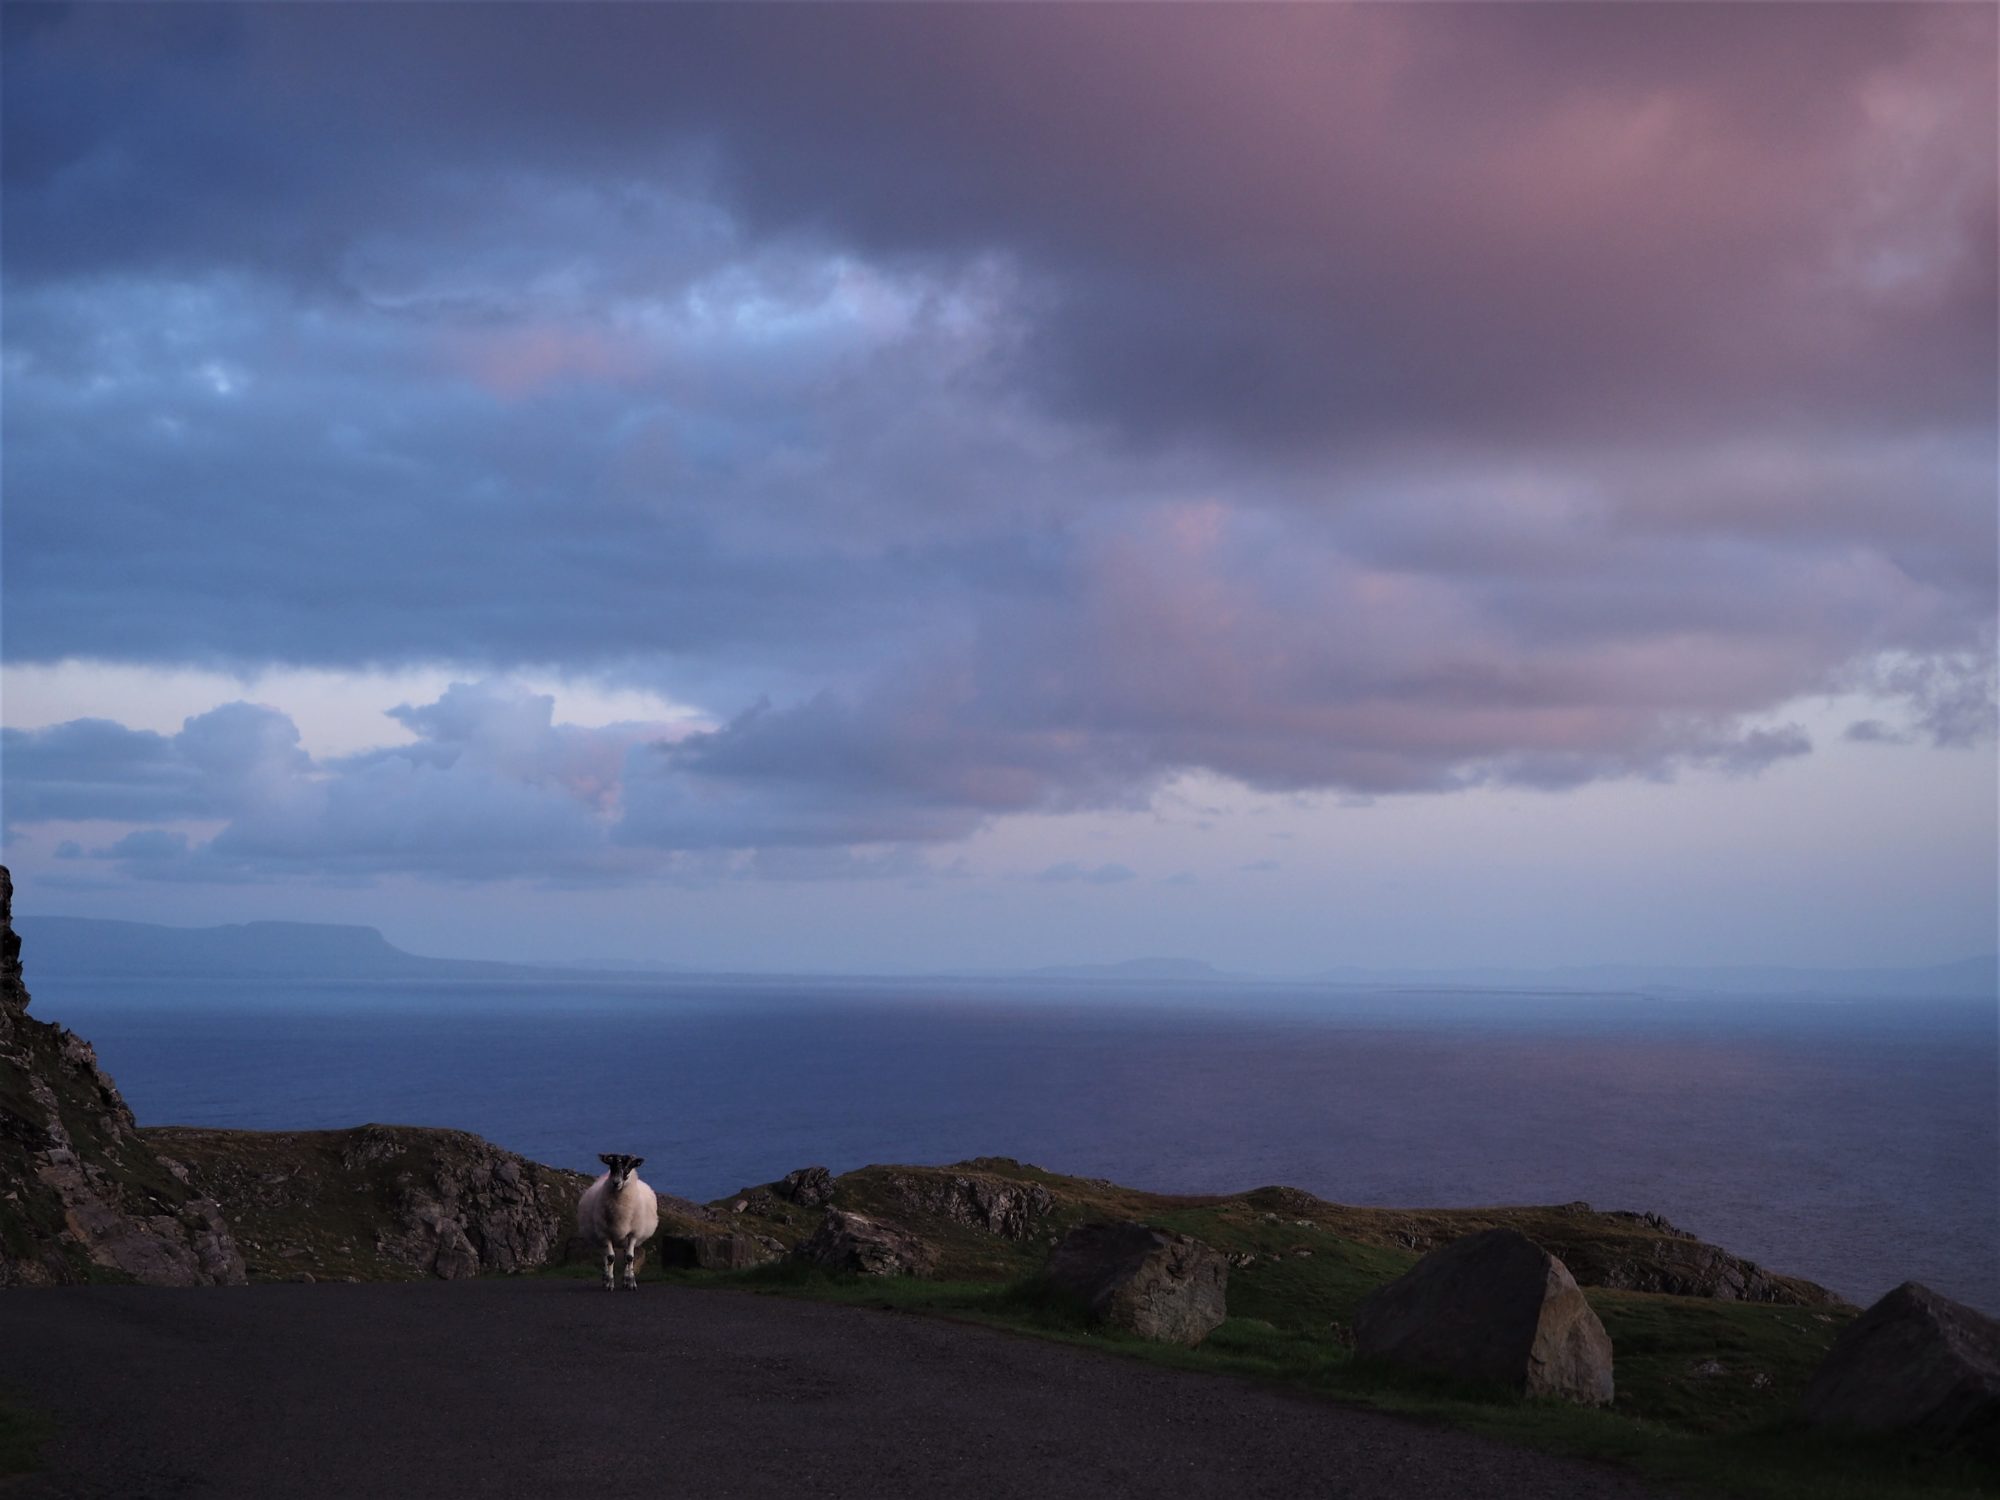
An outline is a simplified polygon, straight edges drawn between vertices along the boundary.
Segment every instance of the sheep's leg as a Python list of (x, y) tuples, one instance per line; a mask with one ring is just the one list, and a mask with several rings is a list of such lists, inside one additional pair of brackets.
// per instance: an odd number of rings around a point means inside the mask
[(623, 1245), (625, 1259), (624, 1284), (627, 1288), (636, 1290), (638, 1286), (637, 1277), (638, 1253), (636, 1237), (628, 1235), (624, 1238)]
[(607, 1289), (615, 1289), (615, 1241), (608, 1237), (604, 1241), (602, 1259), (603, 1285)]
[(630, 1256), (630, 1263), (631, 1285), (637, 1290), (639, 1272), (642, 1270), (645, 1256), (644, 1243), (635, 1241), (631, 1247)]

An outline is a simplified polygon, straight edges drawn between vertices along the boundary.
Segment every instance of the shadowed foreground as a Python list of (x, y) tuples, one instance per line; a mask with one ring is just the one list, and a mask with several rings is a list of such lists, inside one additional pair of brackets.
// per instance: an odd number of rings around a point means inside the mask
[(745, 1295), (650, 1286), (637, 1295), (607, 1294), (590, 1282), (545, 1280), (416, 1285), (267, 1285), (228, 1290), (113, 1287), (12, 1291), (0, 1299), (0, 1378), (58, 1420), (43, 1473), (23, 1481), (9, 1497), (241, 1497), (658, 1496), (663, 1488), (711, 1496), (993, 1496), (1108, 1495), (1420, 1497), (1658, 1494), (1613, 1472), (1377, 1414), (939, 1320)]

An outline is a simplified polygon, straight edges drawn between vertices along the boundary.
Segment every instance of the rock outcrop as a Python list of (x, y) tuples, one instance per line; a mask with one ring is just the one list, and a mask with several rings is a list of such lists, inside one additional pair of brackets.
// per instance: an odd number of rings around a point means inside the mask
[(1570, 1205), (1570, 1213), (1587, 1220), (1623, 1222), (1631, 1232), (1621, 1235), (1604, 1235), (1595, 1224), (1581, 1234), (1564, 1234), (1559, 1225), (1537, 1225), (1536, 1241), (1562, 1260), (1580, 1285), (1719, 1300), (1812, 1306), (1841, 1306), (1843, 1299), (1810, 1281), (1775, 1273), (1678, 1228), (1658, 1214), (1616, 1211), (1595, 1215), (1588, 1204)]
[(1325, 1202), (1293, 1188), (1264, 1188), (1248, 1196), (1257, 1206), (1273, 1208), (1284, 1217), (1307, 1216), (1338, 1233), (1425, 1254), (1468, 1234), (1495, 1227), (1517, 1229), (1563, 1261), (1579, 1285), (1720, 1300), (1821, 1307), (1845, 1307), (1842, 1297), (1808, 1280), (1777, 1273), (1681, 1230), (1657, 1213), (1594, 1210), (1588, 1202), (1536, 1207), (1448, 1210), (1361, 1209)]
[(1403, 1276), (1370, 1294), (1357, 1310), (1354, 1328), (1357, 1352), (1393, 1363), (1460, 1380), (1500, 1384), (1532, 1396), (1553, 1396), (1588, 1404), (1608, 1404), (1614, 1396), (1612, 1341), (1562, 1261), (1513, 1229), (1498, 1228), (1465, 1237), (1429, 1254)]
[(1191, 1346), (1200, 1343), (1225, 1317), (1228, 1264), (1223, 1255), (1193, 1238), (1139, 1223), (1100, 1223), (1077, 1226), (1052, 1251), (1046, 1274), (1049, 1284), (1081, 1300), (1104, 1323), (1148, 1339)]
[(772, 1187), (778, 1196), (803, 1208), (822, 1208), (831, 1203), (834, 1195), (833, 1176), (826, 1167), (817, 1165), (793, 1170)]
[(1048, 1190), (1037, 1183), (1024, 1183), (982, 1173), (900, 1171), (881, 1176), (876, 1188), (899, 1212), (929, 1216), (1012, 1240), (1025, 1240), (1035, 1233), (1055, 1202)]
[(796, 1255), (810, 1263), (838, 1272), (876, 1276), (932, 1274), (937, 1264), (936, 1251), (919, 1238), (895, 1226), (858, 1213), (829, 1209), (817, 1230), (797, 1247)]
[(1907, 1282), (1888, 1293), (1842, 1331), (1806, 1389), (1801, 1404), (1807, 1420), (1818, 1426), (1904, 1432), (1938, 1445), (1972, 1448), (2000, 1457), (2000, 1323), (1914, 1282)]
[(587, 1177), (537, 1164), (463, 1131), (372, 1124), (346, 1130), (265, 1132), (166, 1127), (142, 1131), (145, 1138), (187, 1165), (195, 1184), (218, 1199), (240, 1236), (254, 1277), (277, 1280), (309, 1273), (316, 1278), (461, 1277), (530, 1270), (561, 1259), (574, 1226), (575, 1204)]
[(31, 1019), (21, 960), (21, 941), (11, 924), (12, 875), (0, 866), (0, 1286), (120, 1279), (175, 1286), (241, 1283), (246, 1269), (219, 1205), (194, 1184), (183, 1164), (155, 1150), (139, 1133), (133, 1116), (87, 1042), (61, 1027)]

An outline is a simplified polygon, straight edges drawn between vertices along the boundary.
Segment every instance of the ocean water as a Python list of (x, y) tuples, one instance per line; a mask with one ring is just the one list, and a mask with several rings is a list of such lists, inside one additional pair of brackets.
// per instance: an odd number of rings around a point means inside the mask
[(1651, 1211), (1776, 1270), (1810, 1277), (1864, 1303), (1907, 1278), (2000, 1312), (2000, 1023), (1991, 1004), (1380, 992), (1277, 986), (1157, 990), (1078, 984), (625, 979), (523, 985), (92, 980), (31, 975), (35, 1013), (88, 1036), (142, 1122), (253, 1128), (326, 1128), (375, 1121), (464, 1127), (538, 1160), (594, 1171), (598, 1151), (642, 1154), (655, 1187), (706, 1200), (813, 1162), (841, 1171), (872, 1162), (944, 1163), (984, 1153), (1161, 1191), (1211, 1192), (1284, 1182), (1342, 1202), (1396, 1207), (1569, 1202)]

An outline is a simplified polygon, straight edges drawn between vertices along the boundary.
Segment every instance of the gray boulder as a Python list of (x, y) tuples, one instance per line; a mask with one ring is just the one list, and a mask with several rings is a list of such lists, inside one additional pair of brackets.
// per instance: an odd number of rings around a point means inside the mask
[(1134, 1222), (1088, 1224), (1073, 1229), (1052, 1252), (1046, 1275), (1052, 1285), (1079, 1298), (1106, 1324), (1152, 1340), (1194, 1346), (1225, 1319), (1228, 1262), (1220, 1253), (1191, 1237)]
[(930, 1274), (936, 1269), (936, 1251), (921, 1240), (896, 1227), (857, 1213), (829, 1209), (817, 1230), (794, 1252), (806, 1261), (834, 1271), (877, 1276)]
[(2000, 1323), (1915, 1282), (1906, 1282), (1887, 1294), (1843, 1330), (1803, 1393), (1802, 1406), (1807, 1420), (1815, 1425), (1908, 1433), (1934, 1443), (2000, 1451)]
[(1457, 1379), (1500, 1384), (1533, 1396), (1553, 1396), (1586, 1404), (1609, 1404), (1614, 1395), (1612, 1342), (1564, 1264), (1515, 1230), (1497, 1227), (1456, 1241), (1429, 1254), (1402, 1277), (1370, 1294), (1359, 1307), (1354, 1325), (1357, 1352), (1396, 1364)]

